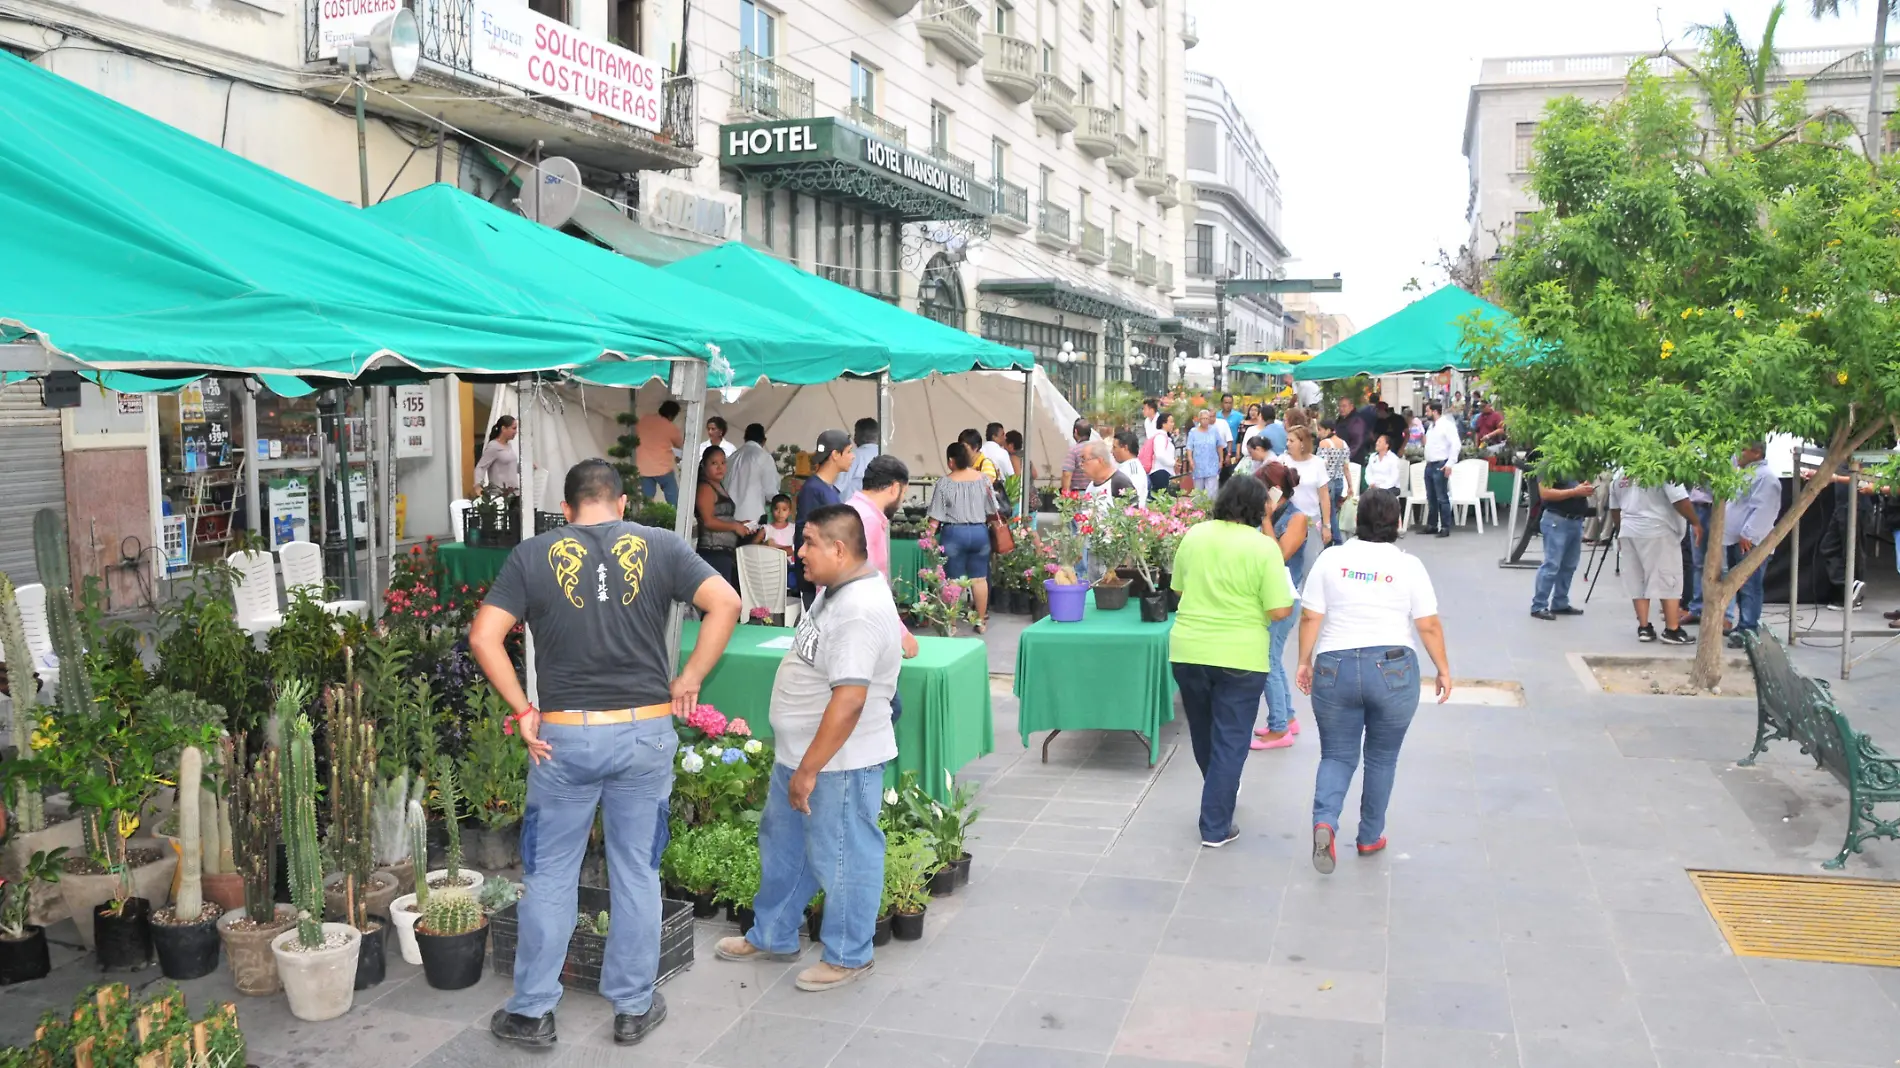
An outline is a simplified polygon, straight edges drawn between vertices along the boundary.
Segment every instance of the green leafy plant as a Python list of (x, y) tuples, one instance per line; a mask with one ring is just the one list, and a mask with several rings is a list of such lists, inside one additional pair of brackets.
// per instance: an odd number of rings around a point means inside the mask
[(422, 910), (422, 916), (417, 929), (432, 935), (448, 936), (465, 934), (478, 929), (487, 923), (486, 915), (476, 898), (464, 890), (441, 890), (431, 895), (427, 905)]
[(605, 938), (609, 933), (611, 925), (610, 912), (602, 911), (595, 916), (589, 916), (584, 913), (578, 914), (576, 918), (576, 931)]
[(521, 889), (519, 885), (508, 879), (501, 877), (486, 879), (477, 894), (477, 899), (484, 911), (492, 915), (516, 903), (520, 899)]
[(921, 788), (917, 771), (904, 771), (900, 776), (896, 786), (886, 788), (879, 816), (879, 827), (888, 834), (913, 834), (921, 832), (923, 828), (916, 815), (920, 805), (927, 805), (932, 801)]
[(972, 805), (977, 792), (973, 784), (956, 785), (950, 773), (945, 770), (946, 789), (952, 799), (947, 803), (940, 803), (922, 795), (921, 790), (904, 796), (904, 800), (913, 825), (933, 844), (939, 867), (946, 866), (961, 859), (964, 853), (967, 832), (982, 810)]
[(291, 589), (281, 625), (270, 632), (265, 660), (270, 678), (296, 677), (310, 680), (321, 691), (344, 681), (348, 673), (344, 651), (349, 647), (344, 628), (360, 625), (355, 614), (335, 615), (325, 610), (322, 600), (300, 587)]
[(31, 1042), (0, 1050), (0, 1066), (7, 1068), (42, 1068), (88, 1064), (100, 1068), (241, 1068), (245, 1062), (245, 1045), (234, 1004), (227, 1002), (212, 1007), (196, 1022), (189, 1015), (184, 994), (172, 985), (140, 1004), (123, 983), (89, 986), (70, 1008), (56, 1009), (42, 1016)]
[(714, 824), (701, 829), (699, 847), (711, 858), (707, 861), (712, 867), (716, 901), (732, 904), (739, 907), (750, 907), (758, 892), (761, 871), (756, 832), (753, 828), (730, 824)]
[(709, 840), (716, 831), (716, 827), (689, 827), (671, 839), (662, 854), (660, 869), (662, 881), (690, 894), (703, 895), (715, 889), (720, 872), (715, 847)]
[(953, 633), (959, 625), (975, 621), (974, 591), (965, 580), (948, 578), (944, 553), (934, 537), (926, 536), (919, 541), (923, 565), (910, 583), (915, 594), (909, 609), (917, 621), (947, 635)]
[(472, 720), (469, 724), (465, 754), (459, 765), (459, 784), (468, 805), (468, 813), (486, 828), (493, 829), (519, 824), (525, 811), (528, 767), (527, 748), (509, 734), (510, 709), (491, 686), (483, 684), (477, 687), (477, 695), (472, 703)]
[(31, 895), (36, 883), (57, 884), (63, 869), (67, 847), (59, 847), (50, 851), (36, 851), (25, 865), (20, 878), (15, 881), (0, 880), (0, 939), (17, 940), (25, 937), (27, 920), (31, 913)]
[(887, 848), (885, 858), (885, 893), (893, 910), (908, 915), (923, 911), (930, 901), (929, 882), (938, 865), (935, 850), (929, 836), (922, 834), (899, 834), (887, 837)]
[(225, 710), (233, 734), (258, 727), (262, 711), (270, 705), (268, 683), (273, 676), (264, 655), (257, 650), (250, 635), (237, 626), (230, 589), (235, 570), (224, 564), (212, 564), (193, 569), (193, 590), (160, 611), (155, 682), (174, 691), (192, 694)]
[[(668, 530), (675, 530), (677, 522), (677, 510), (674, 504), (664, 501), (647, 501), (640, 504), (632, 517), (632, 521), (641, 525)], [(633, 504), (628, 507), (633, 511)]]
[(771, 747), (759, 739), (723, 733), (700, 744), (682, 743), (676, 758), (676, 772), (672, 805), (675, 813), (687, 827), (732, 822), (756, 824), (769, 786), (773, 756)]

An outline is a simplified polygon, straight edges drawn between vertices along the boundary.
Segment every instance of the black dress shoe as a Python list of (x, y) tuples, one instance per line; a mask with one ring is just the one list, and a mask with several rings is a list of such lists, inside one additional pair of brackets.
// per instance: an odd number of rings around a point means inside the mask
[(1584, 614), (1584, 610), (1573, 606), (1566, 606), (1565, 608), (1552, 609), (1553, 614), (1561, 616), (1580, 616)]
[(1435, 536), (1441, 532), (1437, 527), (1427, 527), (1421, 528), (1420, 533), (1425, 536)]
[(656, 991), (649, 1009), (645, 1014), (617, 1013), (614, 1019), (614, 1040), (617, 1045), (631, 1045), (639, 1042), (665, 1019), (667, 1011), (663, 996)]
[(1440, 530), (1435, 533), (1434, 536), (1440, 538), (1447, 538), (1451, 536), (1451, 530)]
[(491, 1017), (490, 1030), (497, 1038), (510, 1043), (527, 1047), (547, 1047), (556, 1043), (556, 1021), (552, 1011), (538, 1018), (513, 1014), (502, 1008), (495, 1011)]
[(1533, 610), (1530, 614), (1532, 618), (1547, 621), (1554, 621), (1556, 617), (1551, 611), (1543, 610)]

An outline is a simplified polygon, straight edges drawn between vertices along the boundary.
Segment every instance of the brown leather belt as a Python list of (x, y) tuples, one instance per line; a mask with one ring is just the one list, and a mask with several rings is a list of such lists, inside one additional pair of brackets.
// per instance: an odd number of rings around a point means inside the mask
[(638, 707), (596, 711), (570, 710), (545, 711), (540, 714), (542, 722), (555, 725), (576, 726), (588, 726), (621, 724), (670, 716), (672, 712), (671, 703)]

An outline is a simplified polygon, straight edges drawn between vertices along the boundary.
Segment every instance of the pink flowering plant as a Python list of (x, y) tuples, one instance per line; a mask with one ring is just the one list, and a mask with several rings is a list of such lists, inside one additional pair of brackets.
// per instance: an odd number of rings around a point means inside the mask
[(682, 827), (696, 827), (711, 823), (756, 822), (765, 802), (774, 756), (771, 746), (752, 735), (750, 725), (742, 718), (729, 718), (709, 704), (701, 704), (676, 724), (680, 739), (672, 801), (672, 814)]
[(965, 580), (949, 578), (946, 573), (944, 554), (933, 538), (920, 539), (920, 547), (925, 553), (924, 566), (919, 569), (914, 586), (915, 593), (911, 606), (912, 616), (943, 634), (953, 634), (960, 623), (975, 621), (973, 592)]

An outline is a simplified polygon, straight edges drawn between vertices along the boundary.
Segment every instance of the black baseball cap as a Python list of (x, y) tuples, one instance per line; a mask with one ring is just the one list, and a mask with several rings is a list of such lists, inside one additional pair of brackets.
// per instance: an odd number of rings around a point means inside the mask
[(843, 429), (828, 429), (819, 434), (814, 452), (814, 461), (821, 464), (833, 453), (852, 446), (852, 437)]

